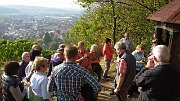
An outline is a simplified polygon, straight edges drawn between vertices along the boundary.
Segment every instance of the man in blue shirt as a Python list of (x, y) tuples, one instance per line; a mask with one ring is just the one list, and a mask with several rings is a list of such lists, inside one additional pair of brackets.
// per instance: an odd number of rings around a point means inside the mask
[(138, 73), (144, 65), (145, 63), (145, 59), (144, 55), (143, 46), (142, 45), (138, 45), (136, 48), (136, 50), (132, 52), (132, 55), (135, 57), (136, 61), (136, 72)]
[(92, 76), (91, 75), (88, 71), (76, 64), (77, 54), (78, 56), (78, 51), (77, 47), (73, 46), (66, 46), (64, 50), (65, 60), (65, 62), (59, 65), (54, 68), (50, 78), (49, 85), (48, 83), (49, 92), (52, 92), (53, 90), (53, 85), (56, 84), (57, 90), (57, 97), (58, 101), (77, 101), (80, 95), (81, 95), (80, 93), (81, 87), (85, 84), (89, 84), (93, 89), (95, 93), (97, 93), (101, 91), (101, 89), (100, 85), (99, 85), (97, 80)]
[[(132, 52), (132, 55), (135, 57), (136, 61), (136, 74), (140, 72), (140, 71), (143, 67), (145, 63), (145, 59), (144, 55), (143, 46), (142, 45), (138, 45), (136, 48), (136, 50)], [(133, 93), (135, 93), (139, 94), (138, 87), (134, 84), (133, 84), (128, 92), (129, 96), (129, 97), (133, 96)]]

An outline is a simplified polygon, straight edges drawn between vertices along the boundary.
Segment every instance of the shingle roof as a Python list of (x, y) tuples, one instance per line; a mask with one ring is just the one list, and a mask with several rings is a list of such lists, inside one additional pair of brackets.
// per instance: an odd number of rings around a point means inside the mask
[(163, 7), (158, 11), (155, 12), (151, 15), (146, 18), (148, 19), (157, 21), (171, 23), (180, 24), (180, 0), (173, 0), (173, 1)]

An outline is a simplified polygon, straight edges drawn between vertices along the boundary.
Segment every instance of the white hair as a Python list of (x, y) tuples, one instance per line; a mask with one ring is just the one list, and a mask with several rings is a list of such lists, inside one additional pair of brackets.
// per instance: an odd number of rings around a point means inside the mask
[(94, 44), (91, 46), (90, 52), (91, 51), (92, 52), (99, 47), (97, 46), (99, 45)]
[(125, 43), (121, 42), (117, 42), (114, 47), (116, 49), (120, 49), (118, 48), (126, 50), (126, 46)]
[(169, 62), (170, 56), (170, 52), (169, 48), (164, 45), (158, 45), (154, 47), (152, 52), (153, 54), (156, 58), (158, 62), (166, 63)]
[(26, 55), (30, 55), (30, 53), (28, 52), (23, 52), (21, 57), (23, 61)]

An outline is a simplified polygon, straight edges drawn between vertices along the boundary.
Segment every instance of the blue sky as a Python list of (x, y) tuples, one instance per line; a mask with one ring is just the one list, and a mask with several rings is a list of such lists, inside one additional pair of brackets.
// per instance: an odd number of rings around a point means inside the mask
[(0, 0), (0, 5), (19, 5), (34, 6), (46, 7), (55, 8), (81, 8), (80, 5), (79, 6), (76, 2), (76, 0)]

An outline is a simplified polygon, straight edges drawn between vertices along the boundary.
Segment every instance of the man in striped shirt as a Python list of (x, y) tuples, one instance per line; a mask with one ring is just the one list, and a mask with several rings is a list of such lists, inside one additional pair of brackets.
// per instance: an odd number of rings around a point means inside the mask
[(64, 50), (64, 53), (66, 61), (63, 63), (55, 67), (51, 75), (50, 80), (48, 87), (50, 92), (54, 91), (52, 89), (55, 82), (57, 89), (57, 95), (58, 101), (77, 101), (79, 97), (80, 98), (81, 98), (79, 93), (81, 89), (81, 87), (85, 84), (89, 84), (93, 89), (95, 94), (101, 91), (101, 89), (100, 85), (99, 85), (97, 80), (92, 76), (91, 75), (88, 71), (76, 64), (77, 54), (78, 56), (78, 51), (77, 47), (73, 46), (66, 46)]

